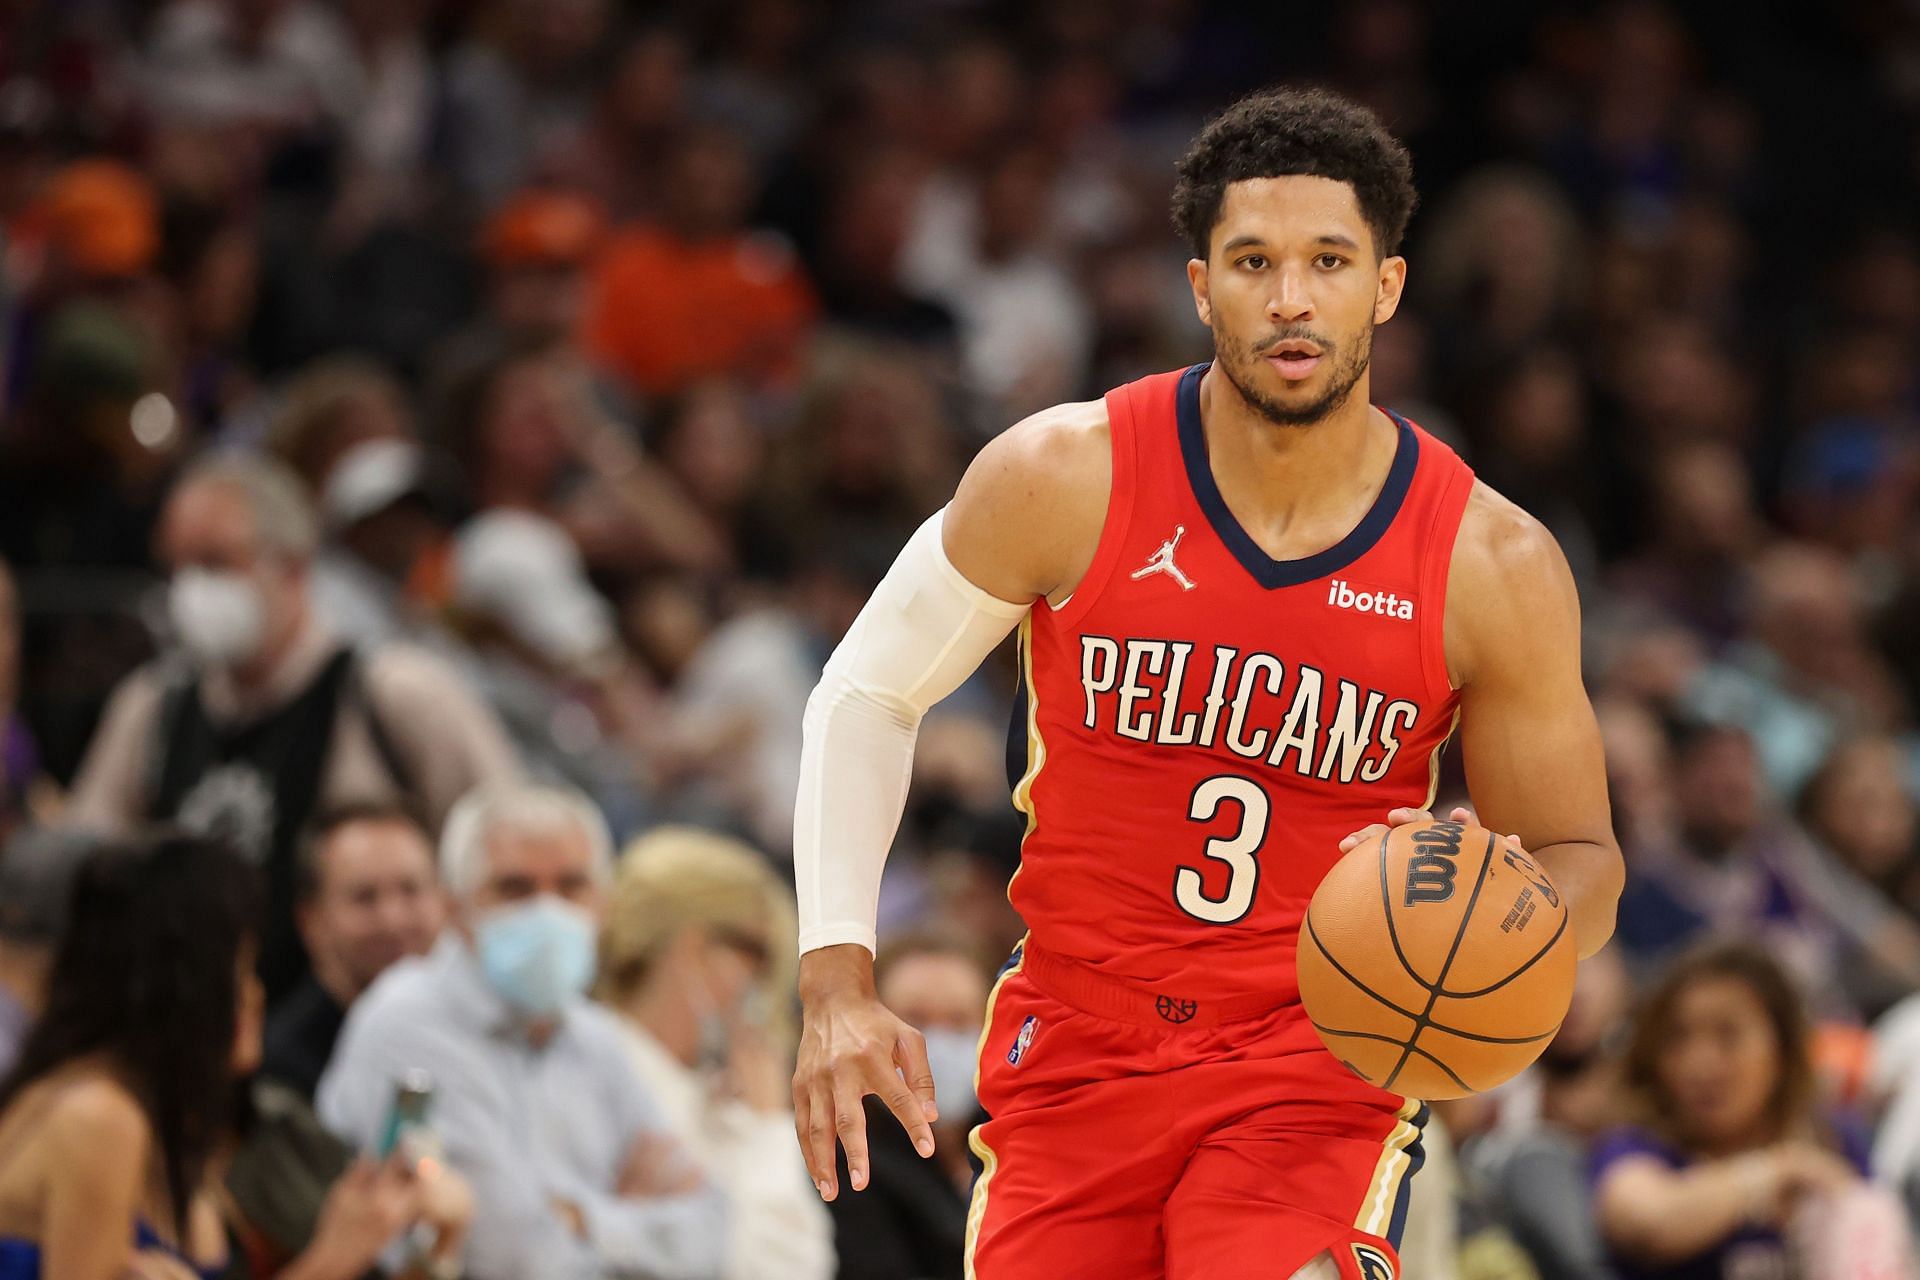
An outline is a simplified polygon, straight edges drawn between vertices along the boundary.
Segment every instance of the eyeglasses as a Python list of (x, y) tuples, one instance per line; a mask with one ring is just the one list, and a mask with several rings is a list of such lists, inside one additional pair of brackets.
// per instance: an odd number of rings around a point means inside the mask
[(742, 930), (721, 926), (711, 929), (711, 938), (718, 944), (739, 952), (747, 957), (757, 972), (765, 972), (771, 964), (771, 947), (765, 939)]

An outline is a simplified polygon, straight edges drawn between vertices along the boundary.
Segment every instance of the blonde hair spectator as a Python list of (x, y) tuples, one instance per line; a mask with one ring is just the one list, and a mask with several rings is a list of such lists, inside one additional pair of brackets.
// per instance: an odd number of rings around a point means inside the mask
[(795, 1144), (790, 1085), (793, 1040), (790, 996), (797, 979), (797, 912), (786, 882), (756, 850), (737, 839), (689, 827), (665, 827), (631, 843), (620, 860), (601, 942), (599, 996), (619, 1013), (630, 1058), (679, 1142), (727, 1197), (730, 1209), (721, 1280), (828, 1280), (837, 1273), (833, 1226)]
[(630, 843), (619, 859), (610, 909), (601, 944), (598, 996), (616, 1006), (643, 985), (672, 941), (688, 928), (702, 928), (724, 940), (744, 940), (764, 949), (767, 967), (760, 988), (768, 996), (770, 1028), (791, 1031), (785, 996), (795, 985), (797, 964), (796, 911), (792, 894), (768, 861), (743, 841), (692, 827), (662, 827)]

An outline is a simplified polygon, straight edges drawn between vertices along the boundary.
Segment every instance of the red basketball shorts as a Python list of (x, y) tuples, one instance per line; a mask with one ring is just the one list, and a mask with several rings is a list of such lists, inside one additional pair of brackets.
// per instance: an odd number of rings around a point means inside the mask
[(975, 1187), (968, 1227), (968, 1280), (1285, 1280), (1323, 1251), (1331, 1253), (1344, 1280), (1399, 1280), (1397, 1241), (1405, 1217), (1408, 1181), (1421, 1162), (1422, 1104), (1377, 1089), (1351, 1075), (1325, 1050), (1296, 1004), (1243, 1016), (1118, 984), (1073, 961), (1036, 952), (1029, 942), (1004, 972), (990, 1001), (979, 1069), (979, 1098), (988, 1118), (971, 1136), (984, 1170)]

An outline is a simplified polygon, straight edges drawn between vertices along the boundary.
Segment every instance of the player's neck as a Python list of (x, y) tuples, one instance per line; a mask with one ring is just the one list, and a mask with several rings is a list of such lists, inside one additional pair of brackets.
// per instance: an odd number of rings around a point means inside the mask
[(1397, 434), (1391, 421), (1369, 404), (1369, 379), (1362, 376), (1343, 405), (1318, 422), (1301, 427), (1274, 424), (1245, 401), (1235, 386), (1215, 369), (1204, 375), (1200, 390), (1201, 418), (1211, 472), (1234, 517), (1269, 555), (1284, 559), (1310, 554), (1338, 540), (1364, 515), (1383, 485), (1397, 446)]

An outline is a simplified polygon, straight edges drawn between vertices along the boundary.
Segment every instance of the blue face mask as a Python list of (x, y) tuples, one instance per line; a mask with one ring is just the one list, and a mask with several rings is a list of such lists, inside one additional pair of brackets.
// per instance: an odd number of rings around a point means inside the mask
[(596, 966), (596, 928), (590, 916), (581, 909), (549, 894), (494, 910), (479, 921), (474, 932), (480, 966), (490, 986), (518, 1012), (543, 1017), (557, 1013), (569, 999), (583, 994), (593, 979)]

